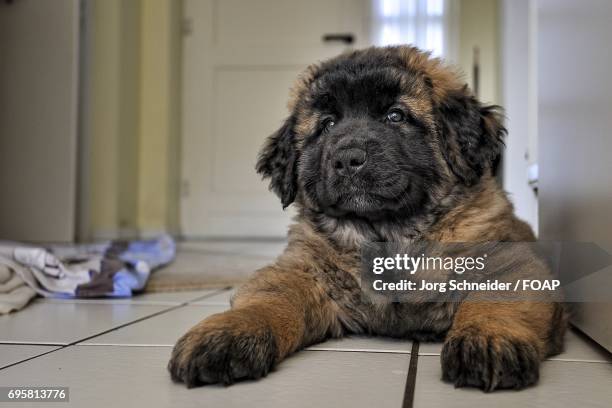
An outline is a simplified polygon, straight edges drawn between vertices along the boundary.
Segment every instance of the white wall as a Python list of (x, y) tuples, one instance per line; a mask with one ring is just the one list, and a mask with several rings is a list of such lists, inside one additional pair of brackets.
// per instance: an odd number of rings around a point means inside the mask
[(515, 207), (517, 216), (527, 222), (538, 232), (538, 202), (533, 190), (528, 184), (528, 167), (538, 162), (537, 141), (537, 102), (536, 15), (535, 0), (501, 0), (501, 70), (502, 96), (501, 103), (505, 110), (507, 118), (506, 124), (508, 131), (505, 153), (503, 161), (503, 185)]
[(82, 192), (80, 240), (84, 240), (155, 235), (163, 231), (175, 233), (178, 227), (178, 151), (180, 140), (180, 97), (179, 93), (181, 54), (180, 29), (182, 2), (173, 0), (89, 0), (89, 46), (87, 50), (88, 65), (85, 69), (87, 94), (83, 110), (83, 133), (87, 135), (88, 145), (83, 148), (85, 181)]
[[(538, 0), (539, 70), (539, 121), (541, 174), (540, 213), (541, 238), (548, 240), (593, 242), (612, 253), (612, 161), (609, 156), (612, 151), (612, 82), (610, 78), (612, 55), (609, 51), (612, 34), (612, 2), (605, 0)], [(593, 297), (593, 303), (576, 303), (572, 323), (612, 351), (612, 302), (597, 302), (603, 299), (609, 299), (612, 286), (612, 265), (563, 288), (569, 296), (579, 294), (583, 299), (586, 293), (603, 292), (604, 297)]]
[(479, 48), (479, 91), (478, 96), (481, 101), (488, 104), (501, 104), (499, 90), (499, 5), (497, 0), (461, 0), (456, 6), (459, 10), (459, 37), (457, 53), (458, 57), (457, 61), (464, 74), (467, 83), (473, 90), (474, 86), (473, 70), (474, 58), (474, 49)]

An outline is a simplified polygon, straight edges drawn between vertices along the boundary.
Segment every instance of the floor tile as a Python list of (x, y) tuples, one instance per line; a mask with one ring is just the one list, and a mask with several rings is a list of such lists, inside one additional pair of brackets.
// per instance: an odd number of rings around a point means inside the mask
[(185, 291), (165, 292), (137, 294), (129, 298), (102, 298), (80, 299), (67, 299), (45, 298), (40, 298), (36, 299), (37, 302), (54, 303), (80, 303), (103, 304), (150, 304), (173, 305), (177, 305), (200, 299), (200, 298), (214, 294), (223, 290), (217, 289), (211, 289), (209, 290)]
[(311, 350), (345, 351), (366, 352), (411, 353), (412, 341), (380, 337), (352, 336), (339, 339), (331, 339), (321, 343), (312, 346), (307, 349)]
[(58, 348), (57, 346), (29, 345), (0, 344), (0, 368), (4, 367), (11, 364), (54, 350)]
[[(583, 335), (577, 333), (574, 329), (570, 329), (566, 334), (565, 341), (565, 351), (558, 355), (550, 358), (551, 360), (570, 361), (603, 362), (612, 362), (611, 356)], [(419, 343), (419, 355), (440, 355), (443, 343)]]
[[(173, 346), (180, 336), (207, 316), (227, 310), (228, 306), (218, 305), (189, 305), (153, 317), (88, 340), (79, 344), (86, 345), (121, 345), (142, 346), (146, 345), (163, 346)], [(400, 353), (411, 353), (412, 341), (378, 337), (353, 336), (340, 339), (331, 339), (307, 348), (311, 350), (379, 352)]]
[(35, 302), (19, 312), (8, 315), (0, 316), (0, 343), (32, 343), (55, 344), (66, 344), (80, 340), (90, 336), (167, 309), (169, 306), (152, 305), (108, 304), (54, 303)]
[(441, 373), (439, 358), (435, 356), (419, 356), (418, 363), (414, 404), (415, 408), (426, 407), (441, 407), (468, 408), (493, 406), (500, 408), (532, 407), (537, 408), (579, 407), (583, 408), (610, 407), (610, 384), (612, 384), (612, 364), (581, 362), (545, 361), (542, 365), (539, 385), (520, 391), (508, 390), (485, 393), (475, 388), (463, 388), (457, 389), (452, 385), (440, 381)]
[(142, 345), (173, 346), (180, 336), (203, 319), (209, 315), (222, 312), (228, 308), (224, 306), (184, 306), (138, 322), (100, 336), (90, 339), (80, 344), (95, 345)]
[(560, 354), (549, 359), (554, 360), (559, 360), (595, 362), (607, 362), (612, 363), (612, 357), (593, 341), (584, 335), (573, 330), (568, 330), (565, 339), (565, 350)]
[(235, 294), (235, 289), (231, 289), (229, 290), (225, 290), (221, 292), (203, 299), (192, 302), (191, 304), (196, 305), (227, 305), (229, 308), (231, 297)]
[[(238, 383), (230, 387), (208, 386), (192, 389), (171, 382), (166, 370), (170, 349), (166, 347), (99, 347), (73, 346), (0, 371), (0, 383), (6, 386), (38, 384), (54, 384), (70, 387), (70, 403), (61, 405), (80, 407), (138, 406), (150, 408), (175, 406), (186, 407), (321, 407), (397, 407), (401, 405), (410, 355), (375, 353), (350, 353), (315, 351), (305, 351), (298, 353), (281, 363), (278, 368), (267, 377), (257, 381)], [(37, 402), (34, 407), (45, 406)]]
[(419, 355), (440, 355), (442, 349), (443, 343), (441, 342), (420, 342), (419, 345)]

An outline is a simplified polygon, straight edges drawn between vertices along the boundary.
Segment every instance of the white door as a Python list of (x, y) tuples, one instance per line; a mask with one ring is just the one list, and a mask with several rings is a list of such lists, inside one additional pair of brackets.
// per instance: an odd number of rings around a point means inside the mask
[(361, 0), (185, 0), (185, 25), (183, 77), (183, 112), (181, 226), (185, 237), (284, 237), (293, 210), (282, 211), (280, 201), (254, 171), (257, 154), (266, 137), (278, 129), (288, 114), (286, 106), (290, 86), (300, 71), (309, 64), (336, 55), (347, 48), (343, 41), (322, 41), (325, 34), (350, 33), (355, 37), (354, 48), (367, 45), (369, 1)]

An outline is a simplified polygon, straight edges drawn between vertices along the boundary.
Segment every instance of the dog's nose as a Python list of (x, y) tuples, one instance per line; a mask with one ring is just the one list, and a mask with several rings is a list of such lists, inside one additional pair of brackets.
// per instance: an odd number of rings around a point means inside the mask
[(357, 148), (347, 148), (341, 150), (336, 153), (333, 166), (337, 174), (344, 176), (352, 176), (362, 169), (367, 159), (367, 155), (364, 150)]

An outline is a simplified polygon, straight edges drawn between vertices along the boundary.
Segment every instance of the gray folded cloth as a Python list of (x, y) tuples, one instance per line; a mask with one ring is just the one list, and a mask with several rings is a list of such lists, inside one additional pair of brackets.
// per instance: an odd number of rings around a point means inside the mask
[(33, 289), (26, 285), (25, 281), (20, 277), (12, 267), (3, 262), (2, 256), (0, 256), (0, 315), (5, 314), (22, 309), (24, 307), (36, 296), (36, 292)]

